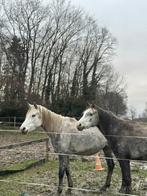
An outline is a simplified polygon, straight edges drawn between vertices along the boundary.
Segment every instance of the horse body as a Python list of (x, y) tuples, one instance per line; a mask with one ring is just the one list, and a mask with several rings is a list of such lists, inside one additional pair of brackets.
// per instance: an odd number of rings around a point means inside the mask
[(54, 151), (57, 153), (70, 154), (78, 155), (82, 155), (89, 156), (95, 154), (102, 149), (107, 145), (107, 140), (99, 133), (97, 128), (95, 127), (91, 128), (93, 129), (85, 129), (81, 135), (76, 131), (78, 130), (73, 130), (73, 132), (63, 132), (59, 134), (55, 134), (49, 133), (49, 137), (51, 138), (51, 142), (54, 148)]
[(96, 153), (100, 150), (104, 148), (105, 145), (106, 147), (107, 142), (106, 138), (103, 135), (98, 129), (97, 127), (90, 128), (83, 131), (83, 134), (80, 134), (77, 128), (78, 122), (75, 118), (67, 117), (62, 116), (51, 111), (42, 106), (38, 106), (40, 109), (42, 117), (42, 126), (45, 130), (48, 135), (50, 136), (52, 144), (54, 148), (55, 152), (60, 153), (70, 154), (83, 155), (92, 155)]
[[(59, 187), (58, 192), (62, 192), (64, 174), (66, 173), (68, 181), (68, 186), (72, 188), (73, 185), (70, 173), (69, 162), (69, 158), (68, 154), (83, 155), (92, 155), (96, 153), (102, 149), (107, 145), (107, 141), (103, 134), (99, 131), (97, 127), (93, 127), (88, 129), (84, 129), (83, 134), (80, 134), (77, 128), (78, 122), (76, 119), (62, 116), (51, 111), (42, 106), (36, 105), (29, 105), (29, 109), (26, 115), (26, 118), (20, 128), (22, 131), (22, 133), (26, 133), (35, 129), (40, 126), (42, 126), (51, 139), (52, 144), (54, 148), (55, 152), (60, 153), (59, 158)], [(65, 155), (62, 154), (67, 154)]]
[[(83, 116), (82, 117), (79, 121), (79, 123), (78, 128), (81, 129), (87, 127), (95, 126), (97, 125), (105, 136), (107, 138), (109, 146), (107, 148), (109, 152), (107, 153), (104, 152), (106, 157), (112, 157), (111, 154), (111, 150), (112, 150), (119, 162), (121, 168), (122, 174), (122, 185), (120, 191), (121, 192), (129, 194), (132, 190), (131, 185), (131, 183), (130, 160), (147, 160), (147, 129), (144, 128), (140, 125), (136, 123), (131, 123), (125, 120), (119, 118), (112, 113), (113, 112), (106, 111), (99, 107), (95, 106), (94, 108), (92, 107), (85, 111)], [(113, 159), (111, 162), (107, 160), (108, 169), (108, 173), (105, 185), (104, 184), (103, 190), (107, 190), (105, 189), (110, 186), (111, 178), (113, 172), (114, 164)], [(98, 121), (99, 120), (97, 124), (93, 123), (92, 122), (91, 118), (98, 118)], [(86, 118), (83, 117), (85, 116)]]
[(99, 108), (98, 110), (99, 116), (99, 124), (102, 129), (102, 131), (108, 140), (111, 147), (116, 156), (121, 159), (142, 160), (147, 160), (147, 129), (137, 123), (133, 122), (133, 123), (119, 118), (110, 112), (106, 111), (103, 110)]

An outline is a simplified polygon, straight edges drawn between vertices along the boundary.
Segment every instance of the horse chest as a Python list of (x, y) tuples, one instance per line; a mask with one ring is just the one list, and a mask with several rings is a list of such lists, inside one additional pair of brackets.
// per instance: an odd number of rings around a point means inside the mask
[(122, 158), (129, 155), (129, 150), (127, 141), (120, 137), (121, 138), (113, 136), (112, 135), (111, 139), (108, 137), (107, 137), (109, 144), (110, 145), (113, 152), (116, 156)]

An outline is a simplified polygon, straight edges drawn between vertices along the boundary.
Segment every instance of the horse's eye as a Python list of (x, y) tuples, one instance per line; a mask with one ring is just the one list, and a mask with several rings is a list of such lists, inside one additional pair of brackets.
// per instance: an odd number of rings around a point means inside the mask
[(94, 114), (91, 113), (88, 115), (92, 116)]
[(32, 115), (33, 119), (36, 115), (34, 114)]

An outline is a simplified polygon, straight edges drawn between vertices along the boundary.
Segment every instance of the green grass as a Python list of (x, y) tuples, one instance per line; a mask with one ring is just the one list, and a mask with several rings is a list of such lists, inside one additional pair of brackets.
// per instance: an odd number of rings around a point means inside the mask
[(13, 165), (8, 166), (4, 166), (2, 167), (1, 165), (0, 169), (1, 171), (8, 170), (14, 170), (12, 171), (18, 170), (22, 170), (26, 168), (30, 165), (35, 163), (39, 160), (25, 160), (19, 163), (17, 163)]
[[(53, 162), (46, 163), (41, 166), (36, 167), (28, 170), (24, 172), (16, 173), (18, 174), (8, 175), (4, 177), (0, 177), (0, 180), (6, 180), (10, 181), (10, 183), (4, 182), (0, 182), (0, 195), (3, 196), (7, 196), (11, 195), (16, 196), (20, 195), (23, 192), (28, 192), (31, 196), (43, 191), (43, 192), (46, 191), (47, 188), (46, 187), (34, 186), (22, 184), (18, 184), (21, 182), (36, 183), (43, 183), (47, 184), (50, 174), (52, 175), (52, 179), (57, 177), (57, 170), (58, 166), (57, 165), (57, 161), (53, 161)], [(27, 161), (20, 164), (15, 164), (17, 165), (13, 166), (13, 169), (18, 169), (23, 168), (27, 165), (33, 162), (35, 160), (30, 160), (32, 161)]]

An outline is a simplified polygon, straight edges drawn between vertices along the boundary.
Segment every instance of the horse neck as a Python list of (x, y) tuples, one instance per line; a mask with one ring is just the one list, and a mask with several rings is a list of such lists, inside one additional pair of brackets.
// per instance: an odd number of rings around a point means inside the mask
[(101, 130), (103, 133), (103, 134), (107, 135), (108, 134), (113, 134), (112, 126), (114, 125), (115, 117), (115, 116), (108, 111), (102, 110), (104, 109), (99, 108), (98, 110), (99, 116), (99, 126)]
[(63, 119), (61, 115), (55, 113), (49, 110), (44, 107), (41, 106), (42, 120), (42, 126), (46, 132), (60, 132), (62, 123), (62, 119)]

